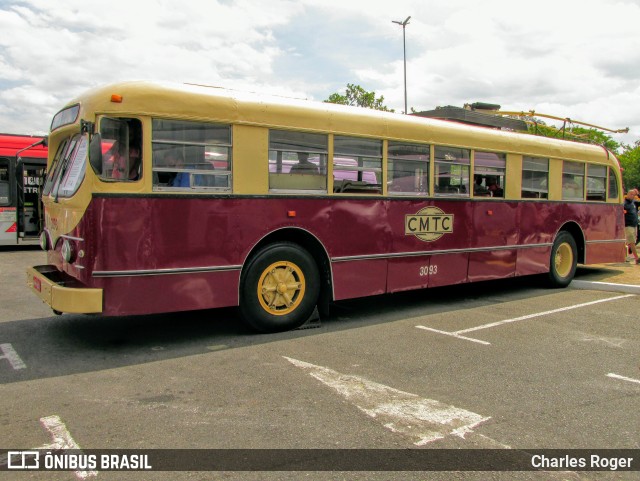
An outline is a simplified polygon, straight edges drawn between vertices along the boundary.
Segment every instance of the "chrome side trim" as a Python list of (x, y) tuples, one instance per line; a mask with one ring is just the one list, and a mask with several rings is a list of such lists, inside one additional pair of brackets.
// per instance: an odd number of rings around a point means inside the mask
[(93, 271), (93, 277), (125, 277), (144, 276), (167, 275), (187, 274), (198, 273), (222, 272), (229, 271), (239, 271), (243, 267), (240, 265), (232, 265), (228, 266), (196, 267), (186, 268), (164, 269), (136, 270), (116, 271)]
[(330, 260), (333, 262), (339, 262), (365, 260), (390, 259), (404, 257), (414, 257), (438, 255), (464, 253), (483, 252), (487, 252), (505, 250), (513, 250), (542, 247), (551, 247), (554, 243), (541, 243), (539, 244), (513, 245), (478, 248), (458, 249), (437, 250), (431, 251), (410, 252), (386, 254), (379, 254), (352, 256), (335, 257)]
[(626, 239), (613, 239), (609, 240), (596, 240), (586, 241), (586, 244), (598, 244), (617, 243), (626, 243)]
[(84, 242), (84, 239), (67, 235), (60, 235), (59, 238), (71, 240), (75, 241)]

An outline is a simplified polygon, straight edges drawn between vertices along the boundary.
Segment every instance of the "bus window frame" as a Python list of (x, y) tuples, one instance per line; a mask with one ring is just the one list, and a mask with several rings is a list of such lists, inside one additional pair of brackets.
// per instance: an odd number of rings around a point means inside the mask
[[(56, 170), (52, 179), (53, 183), (50, 192), (56, 198), (69, 198), (75, 195), (82, 184), (86, 173), (86, 169), (88, 154), (88, 134), (75, 133), (69, 138), (64, 153), (60, 158)], [(68, 180), (72, 181), (70, 190), (62, 190)], [(74, 172), (75, 165), (79, 165), (80, 172), (76, 176)], [(84, 158), (80, 157), (81, 148), (84, 144)], [(72, 180), (72, 175), (75, 175), (75, 180)]]
[[(586, 165), (584, 162), (563, 160), (562, 173), (562, 195), (561, 199), (564, 201), (585, 201), (586, 179)], [(576, 184), (576, 188), (565, 187), (570, 182)], [(582, 182), (581, 187), (577, 181), (576, 183), (576, 178), (581, 178)], [(581, 166), (582, 174), (578, 171)], [(574, 172), (570, 171), (575, 168)]]
[[(620, 195), (620, 191), (618, 188), (619, 183), (617, 175), (615, 171), (612, 167), (608, 167), (607, 191), (607, 201), (613, 200), (618, 202)], [(615, 195), (612, 195), (611, 190), (612, 185), (615, 186)]]
[(69, 145), (71, 137), (67, 137), (61, 142), (51, 163), (48, 169), (47, 175), (44, 182), (42, 193), (43, 196), (50, 195), (55, 185), (57, 176), (58, 174), (58, 170), (61, 166), (61, 160), (64, 156)]
[[(390, 140), (387, 143), (387, 191), (389, 196), (429, 196), (430, 192), (431, 179), (430, 170), (432, 161), (431, 156), (431, 144), (424, 143)], [(426, 159), (421, 158), (417, 159), (408, 158), (410, 154), (400, 155), (396, 155), (392, 154), (392, 148), (399, 148), (416, 149), (415, 156), (421, 157), (426, 155)], [(397, 162), (402, 166), (413, 166), (413, 175), (399, 177), (394, 176), (398, 171), (403, 172), (412, 172), (409, 170), (401, 170), (396, 168)], [(403, 190), (403, 185), (406, 181), (406, 179), (413, 179), (413, 190)], [(394, 182), (399, 182), (398, 189), (400, 190), (395, 190)], [(419, 167), (424, 166), (421, 174)]]
[[(533, 200), (549, 201), (550, 167), (550, 158), (524, 155), (522, 160), (521, 179), (521, 186), (520, 199)], [(542, 172), (546, 173), (546, 189), (541, 188), (537, 190), (533, 187), (525, 189), (525, 172)], [(542, 170), (527, 168), (525, 168), (527, 160), (535, 162), (542, 161), (546, 161), (546, 170)], [(525, 192), (529, 192), (533, 193), (533, 196), (525, 196)], [(542, 183), (540, 183), (541, 187)]]
[[(276, 193), (300, 193), (327, 194), (328, 180), (329, 134), (281, 129), (269, 129), (268, 163), (269, 181), (269, 192)], [(317, 165), (312, 159), (308, 161), (317, 167), (317, 172), (293, 171), (300, 158), (299, 153), (306, 154), (311, 159), (317, 156)], [(309, 142), (304, 143), (304, 135), (311, 137), (307, 140), (324, 140), (313, 145)], [(285, 159), (285, 154), (295, 154), (295, 159)], [(293, 162), (285, 173), (285, 163)], [(290, 141), (286, 146), (283, 141)], [(291, 139), (285, 138), (291, 134)], [(274, 166), (276, 171), (271, 171)], [(272, 160), (272, 154), (276, 156)]]
[[(590, 163), (586, 165), (586, 200), (593, 202), (606, 202), (607, 196), (607, 186), (608, 176), (607, 166), (598, 164), (590, 164)], [(590, 194), (593, 195), (593, 191), (590, 188), (590, 179), (600, 179), (603, 183), (602, 187), (604, 189), (601, 193), (602, 198), (594, 199), (590, 199)], [(604, 171), (604, 175), (590, 175), (590, 168), (600, 168)]]
[[(331, 160), (333, 171), (333, 193), (342, 193), (362, 195), (382, 195), (383, 169), (383, 153), (384, 143), (381, 138), (371, 138), (347, 135), (333, 135), (333, 156)], [(347, 176), (355, 172), (356, 179), (336, 178), (336, 172), (342, 172)], [(372, 173), (375, 177), (377, 183), (372, 183), (365, 180), (365, 173)], [(351, 147), (345, 145), (337, 146), (342, 143), (346, 144), (350, 141), (362, 142), (359, 146)], [(366, 145), (375, 147), (375, 151), (366, 152)], [(377, 166), (367, 166), (367, 162), (377, 164)]]
[[(441, 145), (435, 145), (434, 152), (434, 176), (433, 180), (434, 188), (434, 196), (439, 197), (471, 198), (471, 162), (472, 150), (471, 148)], [(445, 186), (440, 186), (439, 178), (449, 178), (449, 185)], [(446, 166), (450, 169), (441, 174), (440, 166)], [(453, 178), (461, 180), (459, 185), (450, 183)], [(454, 176), (453, 167), (460, 168), (460, 173)], [(457, 153), (466, 153), (466, 158), (464, 155), (458, 156)], [(464, 183), (465, 179), (465, 169), (466, 171), (466, 184)], [(441, 191), (444, 187), (446, 191)], [(442, 153), (442, 157), (438, 156)]]
[[(96, 174), (99, 180), (106, 183), (128, 183), (139, 182), (143, 179), (144, 171), (144, 124), (141, 118), (133, 116), (118, 116), (108, 115), (99, 118), (98, 132), (100, 133), (101, 141), (102, 160), (100, 163), (102, 168), (102, 172)], [(111, 153), (111, 158), (117, 154), (111, 151), (121, 139), (117, 139), (113, 141), (107, 150), (104, 149), (105, 140), (110, 141), (103, 133), (103, 126), (106, 121), (122, 122), (123, 120), (127, 122), (127, 129), (125, 146), (126, 160), (125, 177), (114, 177), (114, 171), (113, 166), (116, 161), (111, 161), (111, 169), (107, 171), (105, 167), (109, 158), (107, 154)], [(136, 146), (139, 151), (139, 157), (137, 171), (137, 176), (133, 179), (129, 177), (131, 169), (130, 161), (131, 133), (132, 129), (129, 123), (133, 121), (139, 124), (135, 127), (138, 129), (137, 142)]]
[[(507, 170), (507, 154), (502, 152), (478, 150), (474, 150), (473, 155), (474, 160), (473, 167), (473, 184), (471, 188), (473, 191), (473, 197), (479, 197), (500, 200), (504, 200), (507, 180), (506, 174)], [(478, 160), (478, 154), (484, 154), (495, 155), (502, 164), (499, 166), (493, 166), (488, 164), (484, 159)], [(483, 186), (486, 190), (486, 193), (478, 194), (475, 191), (476, 187), (475, 180), (476, 176), (483, 176)], [(495, 177), (502, 181), (496, 183), (497, 189), (493, 190), (486, 185), (488, 177)]]
[[(152, 117), (151, 122), (151, 156), (152, 190), (156, 192), (231, 192), (233, 188), (233, 123), (228, 123), (158, 117)], [(163, 166), (159, 159), (160, 155), (164, 158), (169, 152), (165, 150), (160, 154), (162, 149), (156, 149), (157, 145), (166, 146), (171, 146), (175, 149), (183, 149), (182, 155), (184, 156), (184, 149), (196, 147), (203, 149), (203, 156), (206, 157), (208, 148), (226, 148), (226, 170), (216, 170), (212, 163), (213, 169), (188, 168), (187, 158), (182, 157), (183, 167), (170, 166), (172, 167)], [(156, 129), (156, 122), (173, 122), (177, 125), (194, 124), (227, 129), (227, 141), (218, 143), (189, 140), (167, 139), (157, 139), (153, 136)], [(159, 182), (159, 173), (174, 173), (174, 177), (181, 173), (189, 175), (189, 186), (174, 186)], [(215, 185), (200, 185), (196, 183), (205, 178), (217, 182), (217, 177), (226, 177), (226, 185), (219, 186)]]

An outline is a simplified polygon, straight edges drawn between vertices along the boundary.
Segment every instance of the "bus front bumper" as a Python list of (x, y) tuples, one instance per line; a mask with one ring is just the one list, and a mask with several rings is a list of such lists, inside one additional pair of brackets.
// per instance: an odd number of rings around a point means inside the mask
[(72, 278), (65, 279), (66, 274), (62, 273), (52, 265), (33, 266), (27, 269), (27, 286), (44, 302), (57, 312), (90, 314), (103, 312), (103, 293), (102, 289), (75, 287), (67, 287), (73, 284)]

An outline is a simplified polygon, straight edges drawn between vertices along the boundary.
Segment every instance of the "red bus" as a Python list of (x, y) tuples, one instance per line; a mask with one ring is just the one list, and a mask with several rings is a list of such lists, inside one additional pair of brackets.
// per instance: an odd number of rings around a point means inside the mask
[(40, 190), (46, 165), (47, 151), (43, 137), (8, 134), (0, 134), (0, 245), (11, 245), (38, 244), (43, 225), (43, 209), (40, 200)]
[(45, 221), (42, 243), (48, 254), (48, 264), (29, 268), (27, 280), (34, 292), (57, 312), (90, 313), (117, 316), (238, 306), (245, 321), (260, 331), (278, 331), (303, 325), (317, 305), (322, 312), (331, 301), (418, 289), (545, 273), (552, 285), (562, 287), (571, 283), (577, 263), (623, 262), (625, 258), (620, 170), (616, 157), (601, 147), (432, 119), (308, 101), (274, 99), (202, 86), (129, 82), (98, 88), (71, 102), (53, 118), (49, 140), (48, 174), (43, 190)]

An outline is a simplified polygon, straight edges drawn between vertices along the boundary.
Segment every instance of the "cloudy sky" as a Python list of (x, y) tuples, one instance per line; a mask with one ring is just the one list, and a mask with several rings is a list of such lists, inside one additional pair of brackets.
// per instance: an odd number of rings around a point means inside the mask
[(402, 27), (391, 22), (412, 16), (406, 29), (408, 105), (418, 110), (477, 101), (497, 103), (505, 110), (533, 110), (617, 129), (631, 127), (629, 135), (615, 134), (615, 140), (630, 143), (640, 139), (640, 0), (446, 0), (92, 0), (0, 0), (0, 132), (37, 134), (46, 132), (53, 114), (76, 95), (95, 86), (121, 80), (145, 79), (206, 84), (322, 101), (351, 82), (384, 96), (386, 106), (404, 111)]

